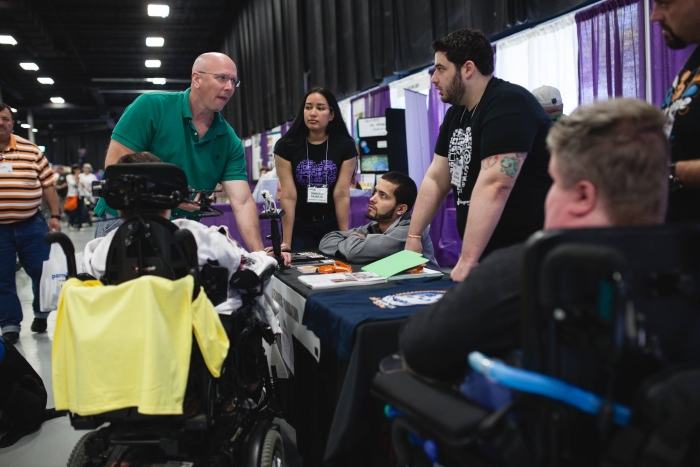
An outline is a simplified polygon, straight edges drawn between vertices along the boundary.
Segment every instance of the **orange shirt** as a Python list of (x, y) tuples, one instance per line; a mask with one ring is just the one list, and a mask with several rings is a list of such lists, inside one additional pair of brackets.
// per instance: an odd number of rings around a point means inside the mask
[(36, 145), (25, 139), (13, 134), (7, 147), (0, 149), (0, 224), (6, 224), (21, 221), (32, 217), (37, 211), (41, 204), (43, 189), (53, 185), (55, 181), (55, 177), (44, 155)]

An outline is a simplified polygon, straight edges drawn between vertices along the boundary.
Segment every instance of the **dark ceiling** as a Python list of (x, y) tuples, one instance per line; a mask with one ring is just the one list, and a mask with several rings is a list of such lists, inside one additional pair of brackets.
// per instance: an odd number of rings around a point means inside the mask
[[(221, 0), (96, 0), (91, 2), (83, 0), (0, 0), (0, 35), (12, 35), (18, 45), (0, 45), (0, 96), (4, 102), (17, 109), (16, 120), (26, 121), (31, 110), (35, 126), (42, 134), (52, 125), (54, 133), (82, 131), (88, 129), (112, 127), (122, 112), (143, 90), (182, 90), (188, 87), (192, 62), (199, 54), (220, 49), (231, 18), (233, 1)], [(171, 13), (165, 18), (147, 16), (147, 3), (167, 4)], [(164, 47), (146, 47), (146, 37), (164, 37)], [(39, 71), (26, 71), (19, 66), (20, 62), (35, 62)], [(146, 59), (157, 59), (162, 63), (160, 68), (145, 68)], [(166, 78), (166, 85), (151, 84), (144, 79), (157, 77)], [(51, 77), (54, 85), (39, 84), (37, 77)], [(49, 98), (58, 96), (65, 98), (65, 104), (52, 104)]]

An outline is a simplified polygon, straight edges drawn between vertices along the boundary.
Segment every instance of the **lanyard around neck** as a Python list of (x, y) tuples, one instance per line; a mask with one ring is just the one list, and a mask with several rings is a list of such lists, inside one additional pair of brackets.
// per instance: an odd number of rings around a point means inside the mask
[[(324, 169), (325, 177), (326, 181), (325, 185), (327, 188), (328, 184), (328, 167), (327, 169), (328, 153), (330, 135), (328, 135), (327, 138), (326, 143), (327, 143), (325, 155), (325, 159), (326, 163), (323, 169)], [(309, 146), (308, 137), (306, 140), (306, 147), (307, 165), (309, 162)], [(309, 184), (311, 184), (310, 173), (309, 175)]]

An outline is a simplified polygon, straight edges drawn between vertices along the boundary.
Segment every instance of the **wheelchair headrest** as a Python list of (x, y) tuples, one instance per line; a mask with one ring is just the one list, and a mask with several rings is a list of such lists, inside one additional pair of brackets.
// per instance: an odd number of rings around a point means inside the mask
[(133, 163), (111, 165), (105, 170), (102, 182), (93, 182), (93, 195), (104, 198), (108, 205), (115, 209), (128, 209), (132, 210), (149, 209), (168, 209), (176, 207), (188, 198), (189, 194), (187, 179), (183, 170), (176, 165), (165, 163)]

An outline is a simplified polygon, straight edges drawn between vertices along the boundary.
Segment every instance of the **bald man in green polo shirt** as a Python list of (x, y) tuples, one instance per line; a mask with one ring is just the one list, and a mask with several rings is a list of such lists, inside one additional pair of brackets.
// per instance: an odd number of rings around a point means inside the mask
[[(231, 205), (240, 232), (249, 251), (263, 250), (256, 205), (251, 194), (245, 169), (244, 147), (240, 139), (220, 113), (239, 85), (236, 64), (227, 56), (220, 53), (205, 53), (197, 58), (193, 64), (190, 88), (183, 92), (156, 92), (141, 95), (127, 108), (113, 131), (104, 166), (112, 165), (123, 155), (135, 152), (148, 151), (156, 155), (163, 161), (177, 165), (186, 173), (189, 185), (197, 190), (213, 190), (217, 183), (221, 183)], [(94, 237), (102, 236), (119, 225), (118, 215), (101, 199), (94, 211), (101, 218)], [(191, 205), (180, 205), (181, 209), (192, 211)]]

